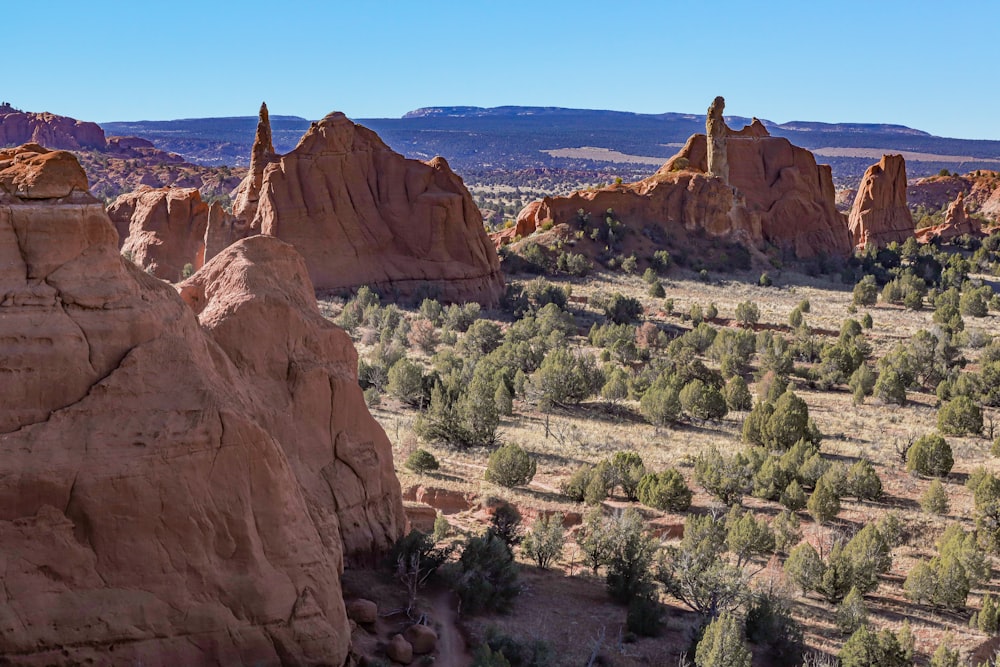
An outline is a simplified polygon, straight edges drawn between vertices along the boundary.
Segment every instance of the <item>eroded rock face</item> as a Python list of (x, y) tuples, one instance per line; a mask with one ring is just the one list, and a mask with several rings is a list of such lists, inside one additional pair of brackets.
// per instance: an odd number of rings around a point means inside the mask
[(709, 175), (720, 178), (723, 182), (728, 183), (729, 177), (729, 172), (727, 150), (727, 138), (731, 132), (723, 117), (725, 102), (723, 97), (717, 96), (708, 109), (706, 120), (706, 132), (708, 149), (706, 160), (706, 170)]
[(0, 513), (4, 593), (0, 606), (0, 654), (11, 665), (96, 664), (108, 665), (344, 664), (350, 637), (339, 581), (342, 558), (365, 558), (400, 534), (402, 512), (383, 433), (368, 415), (353, 376), (356, 360), (348, 338), (318, 315), (303, 261), (277, 239), (257, 238), (234, 245), (230, 259), (210, 264), (184, 289), (203, 321), (172, 287), (144, 273), (119, 255), (113, 226), (100, 203), (84, 191), (56, 199), (25, 200), (0, 181), (0, 335), (5, 341), (5, 382), (0, 385)]
[(558, 224), (575, 219), (579, 210), (602, 219), (608, 208), (613, 208), (617, 217), (628, 225), (659, 225), (665, 229), (704, 230), (709, 236), (726, 237), (750, 243), (764, 241), (786, 249), (803, 259), (821, 255), (848, 256), (853, 248), (845, 216), (837, 211), (831, 169), (826, 165), (817, 165), (813, 154), (781, 138), (769, 136), (764, 125), (756, 121), (739, 131), (729, 130), (724, 142), (729, 182), (709, 174), (707, 135), (694, 134), (682, 149), (652, 176), (636, 183), (610, 186), (596, 191), (580, 191), (565, 197), (548, 197), (525, 208), (519, 216), (519, 224), (532, 231), (546, 219)]
[[(446, 301), (475, 301), (495, 305), (503, 293), (503, 282), (496, 253), (484, 230), (481, 215), (464, 184), (441, 157), (427, 163), (406, 159), (386, 146), (374, 132), (351, 122), (342, 113), (332, 113), (311, 127), (293, 151), (280, 157), (268, 157), (269, 130), (260, 128), (254, 151), (255, 161), (240, 188), (233, 211), (250, 232), (274, 236), (292, 244), (303, 256), (317, 290), (350, 290), (366, 284), (399, 296), (433, 296)], [(254, 172), (264, 162), (258, 188)], [(267, 123), (262, 109), (261, 124)]]
[(65, 198), (74, 192), (87, 192), (87, 177), (74, 156), (70, 153), (60, 150), (49, 150), (37, 144), (26, 144), (15, 148), (0, 150), (0, 187), (10, 194), (26, 200)]
[(854, 245), (862, 249), (869, 243), (881, 248), (892, 242), (902, 242), (914, 235), (914, 224), (911, 213), (907, 205), (907, 183), (905, 161), (902, 155), (883, 155), (880, 161), (866, 170), (858, 189), (849, 217), (849, 225)]
[(95, 123), (82, 121), (46, 112), (41, 113), (25, 112), (3, 105), (0, 109), (0, 146), (20, 145), (30, 143), (40, 144), (52, 149), (72, 150), (91, 149), (103, 150), (107, 144), (103, 129)]
[(119, 196), (108, 208), (108, 214), (118, 231), (120, 248), (137, 265), (158, 277), (172, 282), (181, 281), (186, 264), (195, 270), (204, 265), (206, 236), (210, 207), (202, 201), (199, 191), (194, 188), (181, 188), (140, 186), (139, 190)]
[(964, 193), (959, 192), (955, 200), (949, 205), (945, 215), (945, 222), (939, 225), (925, 228), (918, 230), (916, 234), (918, 242), (926, 243), (936, 239), (942, 241), (949, 241), (965, 234), (976, 235), (983, 235), (982, 226), (978, 220), (968, 215), (966, 208)]

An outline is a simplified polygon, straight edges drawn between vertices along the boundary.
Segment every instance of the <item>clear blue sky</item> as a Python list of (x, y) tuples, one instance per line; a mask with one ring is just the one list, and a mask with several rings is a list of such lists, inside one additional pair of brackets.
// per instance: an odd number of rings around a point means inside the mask
[(396, 117), (416, 107), (446, 105), (533, 105), (612, 109), (651, 113), (670, 111), (703, 113), (715, 94), (727, 97), (727, 113), (783, 121), (797, 120), (900, 123), (945, 136), (1000, 140), (1000, 54), (997, 49), (1000, 3), (991, 1), (739, 2), (480, 0), (402, 2), (190, 1), (150, 2), (58, 1), (45, 3), (3, 2), (5, 65), (0, 80), (0, 98), (26, 110), (45, 110), (94, 121), (157, 119), (254, 114), (264, 99), (273, 113), (318, 118), (335, 109), (355, 118)]

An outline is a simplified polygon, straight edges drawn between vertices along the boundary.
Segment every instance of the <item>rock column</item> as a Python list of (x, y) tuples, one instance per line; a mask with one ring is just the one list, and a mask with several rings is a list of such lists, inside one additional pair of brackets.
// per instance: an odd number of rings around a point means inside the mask
[(729, 185), (729, 170), (726, 143), (729, 131), (723, 118), (723, 113), (725, 102), (723, 97), (717, 96), (708, 110), (706, 122), (707, 148), (707, 174), (721, 179)]

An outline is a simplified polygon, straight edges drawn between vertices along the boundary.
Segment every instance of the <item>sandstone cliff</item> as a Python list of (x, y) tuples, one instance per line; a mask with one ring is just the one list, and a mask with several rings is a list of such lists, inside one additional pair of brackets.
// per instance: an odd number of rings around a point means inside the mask
[(46, 112), (40, 113), (24, 112), (6, 105), (0, 107), (0, 146), (12, 146), (30, 143), (40, 144), (52, 149), (77, 150), (103, 150), (106, 146), (106, 138), (103, 129), (95, 123), (80, 121), (67, 117)]
[(902, 242), (914, 235), (914, 222), (907, 204), (907, 183), (905, 161), (902, 155), (883, 155), (879, 162), (866, 170), (858, 189), (849, 217), (849, 225), (854, 245), (862, 249), (869, 243), (881, 248), (891, 242)]
[[(5, 382), (0, 387), (0, 522), (4, 593), (0, 603), (0, 651), (6, 665), (97, 665), (344, 664), (350, 636), (338, 579), (343, 558), (366, 559), (401, 534), (402, 510), (386, 436), (368, 414), (355, 379), (356, 357), (347, 335), (319, 316), (304, 263), (287, 245), (271, 237), (241, 240), (181, 287), (184, 297), (119, 256), (115, 231), (101, 204), (85, 191), (82, 169), (65, 178), (72, 156), (33, 149), (0, 153), (0, 335), (5, 341)], [(50, 197), (39, 197), (41, 183)]]
[(332, 113), (311, 127), (294, 150), (283, 156), (272, 155), (266, 108), (262, 108), (251, 168), (238, 191), (233, 211), (250, 232), (274, 236), (292, 244), (303, 256), (317, 290), (348, 290), (366, 284), (399, 296), (433, 296), (446, 301), (477, 301), (494, 305), (504, 292), (498, 257), (484, 230), (481, 215), (464, 184), (441, 157), (426, 163), (408, 159), (391, 150), (375, 133), (348, 120), (342, 113)]
[[(573, 193), (566, 197), (548, 197), (527, 207), (517, 221), (527, 232), (548, 219), (558, 224), (574, 219), (580, 210), (601, 218), (610, 207), (627, 226), (658, 225), (668, 230), (705, 231), (708, 235), (755, 243), (764, 241), (792, 252), (801, 259), (820, 255), (847, 256), (853, 248), (845, 216), (837, 211), (830, 166), (817, 164), (812, 153), (782, 138), (772, 137), (758, 120), (738, 132), (725, 127), (721, 115), (722, 102), (718, 98), (709, 113), (715, 113), (712, 130), (716, 137), (714, 167), (727, 178), (708, 174), (708, 151), (706, 135), (697, 134), (653, 176), (635, 183)], [(718, 167), (724, 155), (725, 168)]]
[(142, 185), (138, 190), (120, 196), (109, 206), (107, 211), (119, 234), (119, 245), (123, 252), (133, 263), (160, 278), (174, 282), (181, 280), (186, 264), (194, 271), (204, 265), (205, 241), (210, 207), (202, 201), (199, 190), (191, 188), (153, 188)]

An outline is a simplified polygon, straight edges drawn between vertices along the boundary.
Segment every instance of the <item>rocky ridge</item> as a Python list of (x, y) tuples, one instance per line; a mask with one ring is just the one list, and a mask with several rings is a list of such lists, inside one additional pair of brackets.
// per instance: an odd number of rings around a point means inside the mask
[(111, 665), (344, 664), (351, 639), (338, 579), (344, 561), (368, 560), (400, 535), (403, 515), (387, 437), (367, 412), (356, 379), (357, 356), (347, 335), (319, 315), (304, 262), (291, 247), (275, 238), (259, 237), (237, 241), (176, 290), (119, 256), (115, 230), (101, 203), (86, 191), (84, 173), (69, 154), (27, 147), (0, 153), (0, 333), (6, 341), (5, 369), (12, 380), (0, 386), (0, 539), (4, 545), (4, 599), (0, 606), (0, 654), (12, 665), (106, 664)]
[(446, 301), (477, 301), (489, 305), (497, 303), (504, 290), (498, 257), (485, 232), (480, 213), (462, 181), (441, 157), (426, 163), (408, 159), (391, 150), (375, 133), (335, 112), (311, 126), (294, 150), (284, 155), (273, 154), (266, 106), (262, 106), (250, 169), (235, 195), (234, 214), (248, 232), (275, 236), (293, 245), (303, 256), (317, 290), (346, 291), (366, 284), (401, 297), (431, 296)]
[(104, 130), (97, 124), (47, 112), (39, 113), (21, 111), (3, 103), (0, 107), (0, 147), (37, 144), (47, 148), (72, 151), (83, 165), (90, 180), (90, 191), (103, 198), (109, 199), (143, 185), (154, 187), (172, 186), (201, 189), (206, 196), (225, 196), (240, 183), (243, 171), (226, 168), (210, 168), (188, 163), (179, 155), (157, 149), (150, 141), (136, 137), (106, 137)]
[[(822, 255), (847, 256), (853, 248), (845, 216), (837, 211), (831, 171), (827, 165), (817, 165), (813, 154), (780, 137), (772, 137), (758, 119), (738, 132), (727, 127), (720, 114), (725, 102), (718, 97), (710, 110), (708, 128), (713, 137), (712, 147), (714, 176), (709, 171), (709, 149), (706, 134), (694, 134), (682, 149), (651, 177), (631, 184), (612, 185), (598, 190), (577, 192), (565, 197), (548, 197), (527, 206), (516, 222), (524, 231), (533, 230), (549, 219), (556, 225), (575, 219), (583, 211), (586, 215), (603, 217), (608, 209), (613, 209), (618, 218), (629, 225), (657, 225), (668, 231), (702, 231), (712, 237), (724, 237), (754, 244), (766, 242), (792, 252), (799, 259)], [(493, 237), (500, 244), (504, 239)]]

